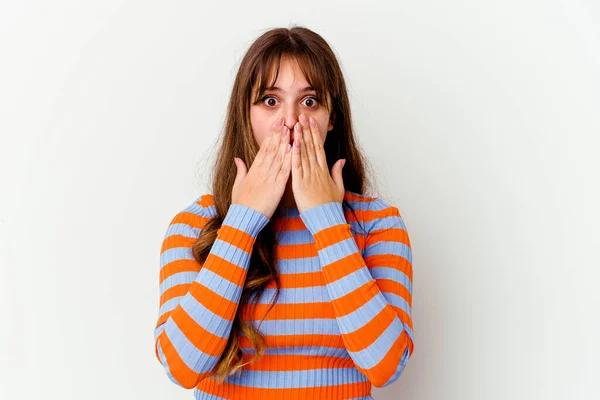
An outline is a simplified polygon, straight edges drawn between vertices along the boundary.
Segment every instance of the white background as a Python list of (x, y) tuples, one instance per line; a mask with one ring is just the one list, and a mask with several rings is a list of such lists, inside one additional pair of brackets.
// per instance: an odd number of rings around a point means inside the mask
[(374, 399), (459, 400), (599, 398), (599, 250), (600, 7), (596, 1), (554, 0), (371, 1), (238, 2), (58, 1), (3, 1), (0, 10), (0, 263), (0, 399), (192, 399), (192, 393), (171, 383), (154, 354), (153, 331), (158, 313), (159, 248), (170, 218), (206, 190), (206, 166), (219, 135), (238, 63), (251, 42), (268, 28), (303, 25), (322, 35), (337, 53), (348, 84), (357, 137), (376, 173), (380, 193), (399, 207), (408, 227), (413, 249), (415, 353), (397, 383), (373, 391)]

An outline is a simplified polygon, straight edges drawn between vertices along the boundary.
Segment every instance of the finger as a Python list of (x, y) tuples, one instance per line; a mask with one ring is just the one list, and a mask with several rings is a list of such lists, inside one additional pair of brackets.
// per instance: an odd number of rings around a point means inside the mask
[(281, 169), (281, 166), (284, 161), (286, 153), (288, 152), (291, 147), (289, 141), (289, 130), (286, 126), (282, 124), (281, 128), (282, 132), (278, 150), (275, 152), (277, 153), (269, 171), (270, 175), (275, 179), (276, 179)]
[(317, 165), (316, 152), (311, 130), (308, 124), (308, 120), (304, 114), (300, 115), (301, 130), (305, 146), (304, 149), (307, 154), (309, 162), (309, 167), (311, 171), (316, 170)]
[(270, 145), (271, 139), (272, 139), (274, 135), (273, 130), (278, 121), (275, 121), (272, 125), (270, 129), (271, 134), (266, 137), (260, 144), (259, 150), (256, 155), (253, 164), (260, 165), (263, 163), (266, 152), (267, 147)]
[(273, 136), (274, 135), (269, 135), (268, 137), (264, 139), (262, 143), (261, 142), (259, 150), (257, 153), (255, 157), (254, 164), (259, 165), (261, 165), (264, 159), (264, 157), (266, 153), (266, 149), (269, 145)]
[(328, 168), (327, 164), (326, 155), (324, 149), (324, 145), (322, 141), (318, 126), (315, 120), (311, 116), (309, 119), (309, 127), (312, 134), (313, 141), (315, 150), (315, 154), (317, 162), (319, 166), (326, 169)]
[(296, 128), (294, 128), (294, 143), (292, 149), (292, 157), (291, 163), (292, 173), (292, 178), (296, 180), (301, 180), (304, 175), (302, 166), (301, 153), (300, 145), (299, 136), (296, 132)]
[(272, 132), (271, 139), (266, 147), (264, 151), (263, 162), (267, 169), (267, 171), (270, 170), (273, 161), (277, 155), (281, 142), (281, 134), (283, 123), (283, 119), (281, 118), (276, 120), (271, 129)]
[(304, 142), (304, 137), (301, 131), (301, 126), (298, 121), (295, 126), (295, 137), (298, 141), (299, 145), (299, 157), (304, 177), (310, 174), (310, 160), (309, 162), (306, 146)]
[[(287, 146), (288, 146), (285, 152), (284, 157), (283, 165), (282, 165), (276, 178), (277, 181), (284, 184), (287, 183), (291, 170), (292, 147), (288, 142)], [(289, 128), (288, 131), (289, 133)]]

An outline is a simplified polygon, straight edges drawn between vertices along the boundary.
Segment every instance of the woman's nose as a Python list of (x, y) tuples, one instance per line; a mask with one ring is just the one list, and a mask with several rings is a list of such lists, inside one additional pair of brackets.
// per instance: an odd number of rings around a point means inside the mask
[(284, 117), (284, 122), (285, 126), (287, 126), (289, 130), (293, 132), (294, 126), (298, 120), (298, 116), (293, 116), (295, 117)]

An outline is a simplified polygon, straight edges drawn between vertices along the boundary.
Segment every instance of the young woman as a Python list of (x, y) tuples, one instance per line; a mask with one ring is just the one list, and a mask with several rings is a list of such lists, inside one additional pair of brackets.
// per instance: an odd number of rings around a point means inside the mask
[(371, 386), (384, 387), (398, 379), (413, 352), (412, 297), (412, 257), (409, 237), (398, 209), (377, 197), (366, 196), (365, 164), (354, 138), (348, 97), (342, 72), (334, 54), (322, 37), (307, 28), (297, 27), (268, 30), (253, 43), (241, 62), (229, 103), (225, 130), (213, 171), (212, 194), (204, 194), (174, 216), (165, 235), (160, 258), (160, 309), (155, 331), (155, 354), (175, 384), (193, 389), (196, 399), (371, 399)]

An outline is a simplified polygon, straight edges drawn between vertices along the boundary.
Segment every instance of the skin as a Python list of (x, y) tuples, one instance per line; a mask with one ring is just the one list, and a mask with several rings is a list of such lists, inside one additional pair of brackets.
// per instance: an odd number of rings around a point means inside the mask
[[(322, 143), (324, 143), (328, 132), (333, 129), (335, 118), (327, 109), (324, 102), (319, 101), (314, 90), (304, 92), (300, 91), (310, 85), (295, 61), (286, 57), (282, 57), (279, 74), (274, 86), (282, 89), (284, 91), (270, 90), (265, 92), (263, 101), (250, 107), (251, 124), (255, 138), (260, 146), (264, 140), (271, 135), (271, 127), (277, 119), (283, 118), (284, 124), (290, 131), (290, 138), (304, 139), (302, 132), (296, 133), (295, 127), (297, 123), (304, 127), (305, 135), (311, 135), (311, 130), (308, 123), (308, 118), (312, 117), (316, 124), (315, 130)], [(292, 184), (294, 174), (292, 173), (286, 185), (285, 191), (280, 202), (283, 207), (299, 207), (294, 196)], [(300, 119), (303, 114), (307, 119), (304, 124)], [(322, 201), (330, 199), (326, 197)]]

